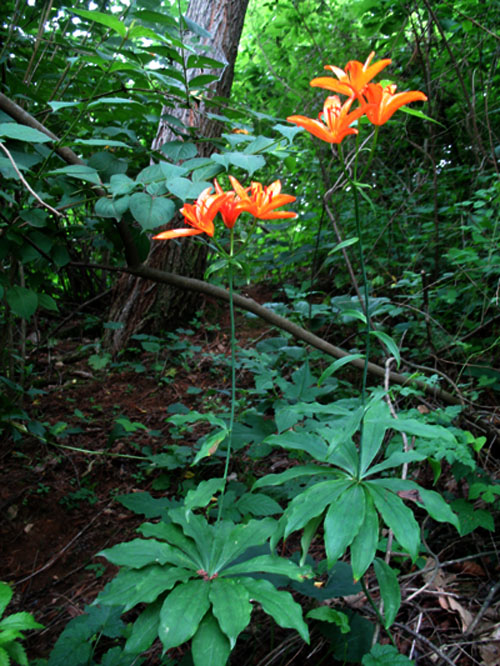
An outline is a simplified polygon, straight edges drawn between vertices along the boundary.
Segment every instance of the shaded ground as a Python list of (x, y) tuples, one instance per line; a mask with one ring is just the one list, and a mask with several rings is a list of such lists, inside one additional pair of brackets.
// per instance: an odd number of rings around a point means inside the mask
[[(113, 499), (117, 495), (146, 491), (156, 497), (173, 496), (196, 474), (204, 474), (204, 467), (177, 469), (166, 475), (128, 456), (141, 456), (146, 446), (154, 453), (162, 451), (166, 442), (192, 446), (204, 430), (185, 433), (181, 442), (173, 439), (165, 420), (172, 405), (182, 403), (186, 408), (204, 411), (227, 403), (229, 376), (213, 359), (230, 355), (226, 313), (216, 307), (211, 311), (212, 325), (197, 326), (190, 334), (181, 334), (178, 349), (144, 350), (138, 340), (137, 350), (99, 370), (88, 362), (94, 348), (81, 349), (88, 340), (68, 339), (37, 355), (34, 372), (43, 393), (26, 406), (32, 417), (45, 424), (44, 441), (26, 435), (15, 442), (4, 432), (0, 478), (1, 538), (0, 577), (15, 584), (15, 598), (8, 611), (23, 610), (31, 612), (46, 628), (26, 641), (30, 658), (47, 656), (68, 620), (82, 612), (117, 570), (95, 554), (120, 541), (130, 540), (143, 519)], [(404, 581), (404, 604), (394, 631), (399, 649), (422, 664), (448, 663), (425, 640), (437, 646), (461, 645), (454, 651), (451, 663), (492, 665), (500, 663), (500, 624), (496, 592), (491, 593), (498, 571), (495, 540), (490, 532), (480, 529), (461, 539), (447, 525), (424, 524), (424, 534), (429, 550), (440, 559), (436, 568), (431, 554), (426, 560), (427, 574), (417, 569), (407, 572)], [(315, 629), (312, 646), (305, 646), (298, 636), (272, 627), (258, 612), (252, 629), (242, 647), (231, 659), (233, 664), (320, 664), (327, 653), (328, 637)], [(267, 329), (249, 328), (248, 320), (241, 318), (238, 328), (240, 343), (267, 335)], [(371, 619), (371, 609), (363, 594), (347, 599), (348, 606)], [(265, 461), (265, 472), (272, 466), (281, 471), (287, 460), (278, 452)], [(298, 540), (288, 541), (283, 554), (290, 554), (299, 548)], [(321, 559), (321, 546), (313, 543), (313, 552)], [(240, 375), (240, 387), (251, 379)], [(148, 663), (156, 664), (153, 652)], [(102, 452), (107, 455), (94, 455), (86, 452)]]

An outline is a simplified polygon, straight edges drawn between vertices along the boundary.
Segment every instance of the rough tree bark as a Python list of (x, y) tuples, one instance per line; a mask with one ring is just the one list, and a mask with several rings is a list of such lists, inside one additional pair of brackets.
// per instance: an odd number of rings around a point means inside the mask
[[(177, 322), (195, 311), (199, 297), (195, 294), (186, 299), (186, 293), (170, 285), (151, 283), (130, 275), (124, 275), (118, 282), (115, 288), (110, 320), (124, 324), (121, 329), (109, 332), (104, 344), (115, 353), (124, 346), (132, 334), (148, 324), (153, 332), (172, 322)], [(210, 32), (213, 38), (200, 40), (201, 44), (210, 45), (211, 51), (207, 55), (226, 64), (221, 77), (212, 85), (213, 95), (223, 97), (229, 96), (234, 75), (234, 67), (248, 0), (190, 0), (186, 16)], [(180, 243), (157, 242), (152, 244), (146, 265), (152, 268), (161, 269), (195, 278), (202, 278), (205, 269), (207, 252), (205, 245), (187, 238)], [(208, 118), (202, 102), (189, 108), (164, 108), (164, 112), (177, 117), (186, 126), (196, 128), (198, 135), (205, 138), (213, 138), (221, 134), (220, 124)], [(174, 134), (167, 123), (161, 121), (152, 148), (158, 150), (166, 142), (178, 139), (178, 135)], [(211, 143), (206, 141), (199, 144), (199, 156), (209, 156), (213, 150)], [(189, 78), (199, 75), (201, 70), (189, 70)], [(220, 69), (213, 72), (220, 75)]]

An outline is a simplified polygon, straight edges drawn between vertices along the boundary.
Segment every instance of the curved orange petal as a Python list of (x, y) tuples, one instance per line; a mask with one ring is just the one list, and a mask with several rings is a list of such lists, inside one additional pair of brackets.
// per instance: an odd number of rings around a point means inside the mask
[(302, 116), (298, 116), (293, 116), (287, 117), (287, 121), (291, 122), (305, 129), (318, 138), (326, 142), (334, 143), (336, 138), (332, 136), (331, 132), (321, 121)]
[(314, 87), (318, 87), (349, 96), (351, 96), (353, 91), (350, 85), (341, 81), (339, 81), (330, 77), (318, 77), (310, 81), (310, 85)]
[(196, 235), (203, 233), (203, 231), (198, 229), (190, 228), (180, 228), (162, 232), (152, 237), (154, 239), (163, 240), (181, 237), (184, 237)]

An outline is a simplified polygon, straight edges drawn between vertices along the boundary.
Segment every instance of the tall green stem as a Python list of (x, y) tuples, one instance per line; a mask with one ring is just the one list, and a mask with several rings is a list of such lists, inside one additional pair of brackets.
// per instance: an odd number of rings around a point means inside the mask
[(230, 250), (229, 254), (230, 258), (228, 266), (229, 300), (230, 320), (231, 342), (231, 394), (230, 417), (227, 439), (227, 445), (226, 458), (223, 479), (223, 486), (220, 497), (217, 519), (217, 524), (221, 518), (231, 454), (232, 437), (234, 422), (236, 395), (236, 340), (233, 292), (233, 265), (232, 260), (234, 253), (234, 229), (230, 229)]

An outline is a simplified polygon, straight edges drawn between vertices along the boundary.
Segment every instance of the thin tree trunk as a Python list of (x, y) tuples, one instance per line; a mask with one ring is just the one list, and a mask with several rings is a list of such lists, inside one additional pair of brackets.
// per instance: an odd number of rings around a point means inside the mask
[[(105, 345), (115, 353), (124, 347), (131, 335), (147, 325), (149, 330), (156, 332), (193, 314), (200, 302), (195, 294), (189, 296), (172, 286), (163, 284), (152, 284), (129, 275), (121, 277), (115, 288), (113, 304), (110, 313), (110, 320), (124, 324), (120, 330), (108, 330)], [(229, 97), (234, 74), (234, 67), (248, 0), (190, 0), (187, 17), (211, 33), (212, 38), (200, 39), (200, 47), (208, 45), (211, 49), (203, 54), (226, 64), (221, 77), (213, 85), (213, 95), (220, 97)], [(153, 242), (146, 264), (150, 267), (196, 278), (202, 278), (206, 266), (207, 248), (195, 240), (187, 238), (179, 242)], [(221, 132), (220, 123), (208, 118), (203, 101), (195, 103), (193, 99), (190, 106), (177, 108), (165, 107), (162, 112), (177, 117), (185, 126), (195, 128), (199, 137), (212, 138), (219, 136)], [(161, 119), (152, 148), (156, 150), (169, 141), (179, 140), (179, 136), (173, 132), (166, 121)], [(211, 142), (203, 141), (198, 144), (199, 156), (208, 156), (214, 151)], [(199, 74), (201, 70), (189, 69), (190, 80)], [(203, 73), (220, 74), (221, 69), (208, 72), (204, 68)], [(178, 219), (174, 218), (171, 224), (178, 224)]]

